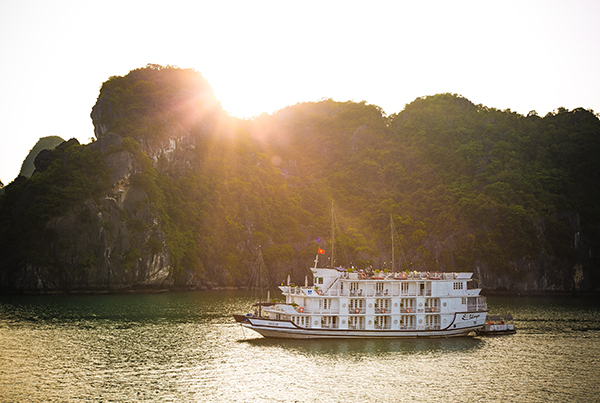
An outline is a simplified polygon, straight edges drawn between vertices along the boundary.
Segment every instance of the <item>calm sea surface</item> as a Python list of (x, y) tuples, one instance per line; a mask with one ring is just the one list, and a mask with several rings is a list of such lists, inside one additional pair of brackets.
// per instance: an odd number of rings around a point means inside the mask
[(470, 337), (448, 339), (291, 341), (267, 339), (234, 323), (231, 314), (250, 311), (253, 300), (243, 291), (224, 291), (147, 295), (45, 296), (0, 297), (0, 402), (141, 401), (252, 402), (579, 402), (600, 401), (600, 303), (597, 299), (488, 297), (490, 313), (513, 313), (518, 333), (512, 336)]

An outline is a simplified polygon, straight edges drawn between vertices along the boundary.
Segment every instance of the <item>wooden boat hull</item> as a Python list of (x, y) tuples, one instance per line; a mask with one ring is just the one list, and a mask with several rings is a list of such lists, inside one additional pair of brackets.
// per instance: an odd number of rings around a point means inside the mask
[(488, 331), (480, 329), (479, 328), (476, 332), (477, 335), (486, 336), (503, 335), (507, 335), (516, 334), (516, 330), (512, 330), (496, 331)]

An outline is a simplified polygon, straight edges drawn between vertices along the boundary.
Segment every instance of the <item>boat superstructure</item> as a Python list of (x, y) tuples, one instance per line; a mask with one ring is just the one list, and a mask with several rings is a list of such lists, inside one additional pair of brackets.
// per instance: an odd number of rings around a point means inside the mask
[(265, 337), (294, 338), (372, 338), (439, 337), (464, 336), (484, 326), (487, 310), (486, 298), (480, 295), (480, 289), (469, 287), (473, 273), (435, 273), (410, 271), (369, 273), (358, 271), (350, 271), (339, 268), (311, 268), (313, 276), (313, 285), (297, 286), (288, 283), (279, 287), (285, 297), (285, 303), (277, 303), (262, 307), (262, 315), (235, 315), (236, 320), (243, 326), (256, 331)]

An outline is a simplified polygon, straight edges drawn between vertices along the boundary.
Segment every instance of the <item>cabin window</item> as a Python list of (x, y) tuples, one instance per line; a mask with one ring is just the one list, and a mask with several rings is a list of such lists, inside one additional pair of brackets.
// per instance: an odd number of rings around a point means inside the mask
[(439, 328), (439, 315), (429, 315), (425, 317), (426, 328), (432, 329), (436, 329)]
[(464, 283), (462, 282), (454, 282), (453, 285), (454, 290), (462, 290), (464, 286)]
[(462, 298), (462, 305), (467, 305), (467, 298)]
[[(375, 307), (376, 313), (382, 313), (389, 312), (390, 310), (390, 300), (388, 299), (376, 299), (375, 302)], [(381, 310), (386, 310), (384, 311)]]
[(352, 329), (364, 329), (364, 320), (365, 318), (361, 316), (354, 316), (349, 318), (349, 327)]
[(337, 319), (339, 319), (335, 316), (325, 316), (321, 318), (321, 326), (327, 328), (337, 328)]
[(304, 327), (308, 327), (308, 326), (310, 322), (310, 317), (300, 316), (302, 317), (294, 317), (294, 323), (295, 323), (299, 326)]
[(401, 285), (401, 290), (402, 294), (408, 294), (409, 288), (409, 284), (406, 282), (402, 282)]
[(323, 309), (327, 310), (330, 309), (331, 309), (332, 304), (332, 300), (330, 299), (323, 299)]
[[(363, 300), (361, 299), (350, 299), (349, 305), (350, 313), (359, 313), (363, 310)], [(357, 308), (359, 312), (357, 312), (356, 312)]]
[(383, 283), (377, 283), (375, 284), (376, 288), (376, 293), (381, 294), (383, 293), (384, 285)]
[(323, 278), (321, 277), (316, 277), (314, 280), (314, 284), (323, 284)]
[(415, 323), (415, 319), (414, 316), (407, 316), (403, 315), (400, 319), (400, 328), (403, 329), (409, 329), (414, 328)]
[(389, 329), (390, 327), (390, 317), (388, 316), (376, 316), (374, 320), (376, 330), (377, 329)]

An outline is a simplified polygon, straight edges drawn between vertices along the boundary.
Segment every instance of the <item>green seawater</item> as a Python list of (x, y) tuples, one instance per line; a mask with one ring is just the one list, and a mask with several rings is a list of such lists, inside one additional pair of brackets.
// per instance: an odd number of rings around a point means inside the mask
[(597, 299), (498, 297), (488, 297), (490, 313), (512, 313), (518, 333), (511, 336), (392, 340), (288, 340), (266, 339), (234, 323), (231, 314), (249, 312), (254, 300), (243, 291), (130, 295), (0, 296), (0, 402), (135, 402), (140, 401), (221, 402), (600, 402), (600, 303)]

